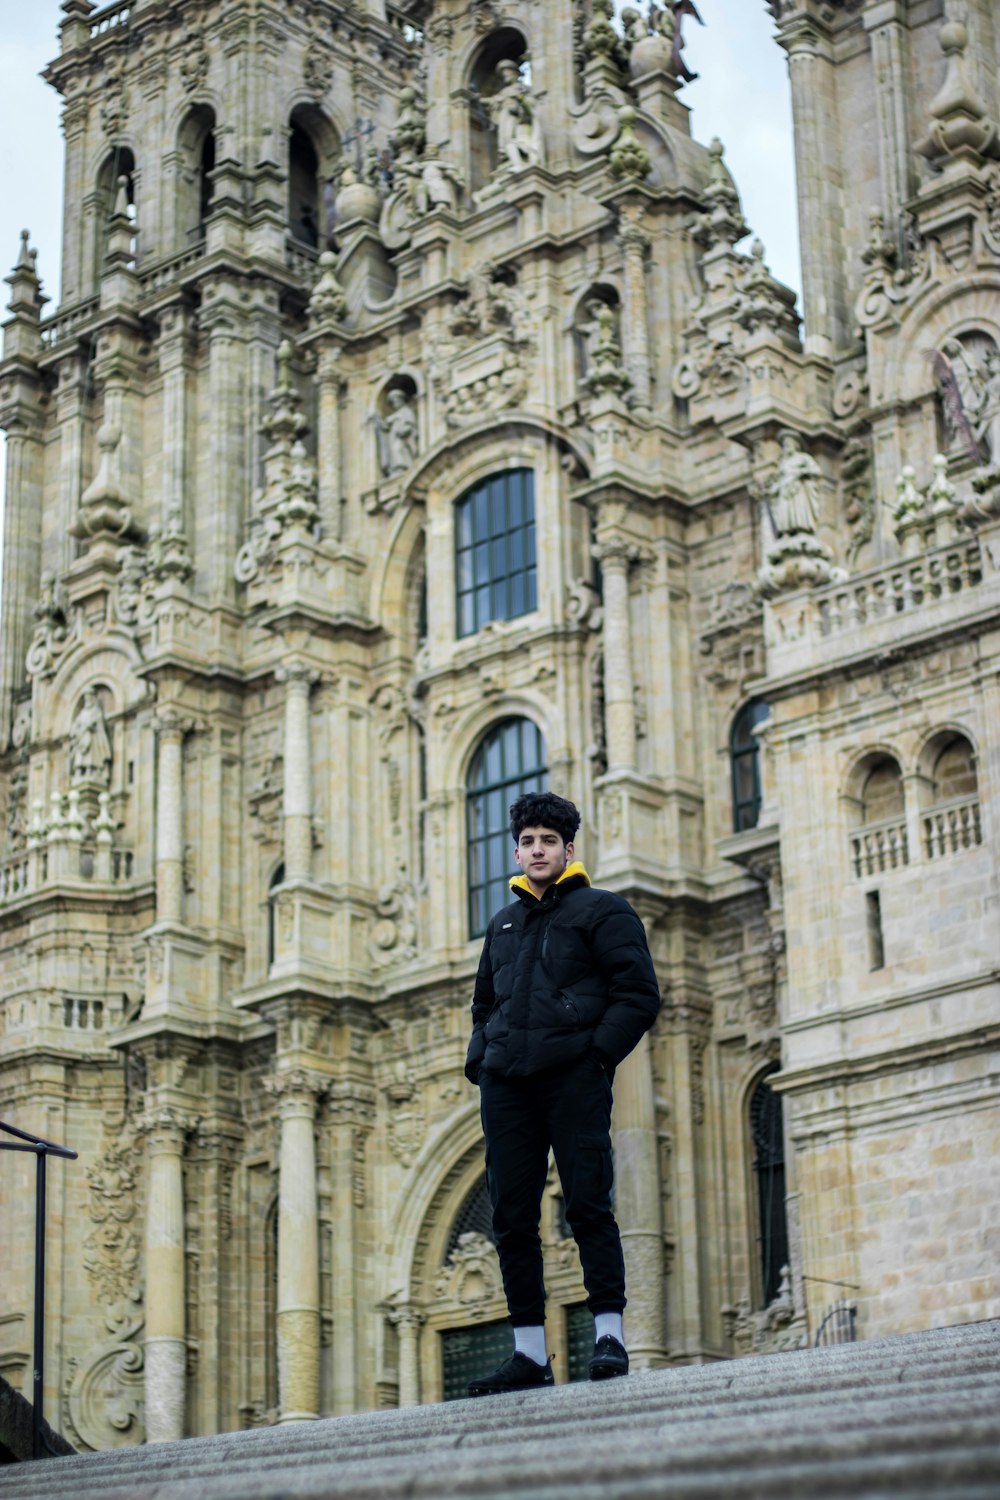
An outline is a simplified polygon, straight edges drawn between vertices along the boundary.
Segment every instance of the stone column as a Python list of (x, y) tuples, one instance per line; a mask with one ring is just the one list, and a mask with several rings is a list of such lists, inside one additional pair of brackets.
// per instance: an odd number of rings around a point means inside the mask
[(183, 740), (187, 725), (175, 711), (168, 709), (157, 714), (158, 745), (156, 817), (156, 878), (157, 922), (181, 922), (183, 918)]
[(840, 130), (838, 125), (835, 68), (829, 39), (819, 28), (813, 16), (793, 16), (788, 29), (777, 37), (788, 53), (793, 109), (803, 285), (805, 352), (829, 356), (847, 340), (850, 326), (845, 278), (843, 216), (841, 198)]
[(292, 663), (277, 670), (276, 679), (285, 685), (284, 764), (284, 850), (285, 880), (309, 880), (311, 873), (312, 841), (312, 801), (310, 727), (309, 722), (311, 689), (319, 674), (300, 663)]
[(634, 769), (636, 761), (635, 709), (632, 665), (629, 593), (629, 571), (637, 555), (636, 549), (620, 537), (611, 537), (599, 543), (594, 550), (601, 563), (603, 586), (603, 626), (606, 740), (609, 772)]
[(390, 1320), (397, 1328), (399, 1345), (398, 1356), (398, 1406), (403, 1407), (420, 1405), (420, 1380), (419, 1347), (420, 1328), (425, 1321), (425, 1315), (410, 1306), (397, 1308), (390, 1316)]
[(911, 146), (906, 107), (905, 6), (901, 0), (881, 0), (880, 4), (869, 7), (864, 14), (863, 23), (870, 37), (874, 90), (877, 109), (880, 170), (882, 185), (882, 207), (887, 231), (893, 237), (901, 263), (904, 249), (901, 209), (911, 195)]
[(664, 1261), (659, 1152), (650, 1044), (648, 1034), (621, 1066), (616, 1075), (614, 1129), (616, 1184), (616, 1209), (625, 1260), (628, 1303), (627, 1328), (630, 1353), (636, 1368), (648, 1368), (663, 1363), (666, 1357)]
[(278, 1232), (277, 1342), (280, 1422), (315, 1419), (319, 1415), (320, 1401), (319, 1349), (320, 1336), (319, 1230), (316, 1175), (315, 1118), (320, 1081), (300, 1070), (276, 1079), (281, 1127)]
[(645, 263), (650, 244), (649, 238), (641, 228), (639, 222), (642, 208), (623, 213), (619, 236), (624, 258), (624, 304), (622, 326), (622, 338), (625, 368), (630, 378), (636, 407), (641, 411), (648, 411), (651, 403), (651, 381)]
[(340, 400), (341, 377), (339, 373), (340, 345), (325, 336), (317, 346), (318, 359), (316, 377), (318, 389), (317, 451), (318, 501), (324, 535), (333, 540), (341, 540), (342, 526)]
[(145, 1256), (146, 1288), (145, 1385), (145, 1413), (147, 1442), (172, 1441), (185, 1436), (186, 1351), (183, 1161), (185, 1131), (181, 1118), (166, 1108), (155, 1113), (147, 1124), (148, 1191)]
[(359, 1153), (371, 1122), (372, 1104), (352, 1081), (337, 1081), (327, 1102), (330, 1121), (331, 1212), (335, 1227), (331, 1249), (333, 1346), (331, 1406), (335, 1416), (358, 1409), (358, 1333), (359, 1321), (357, 1261), (358, 1210), (363, 1206), (365, 1187)]

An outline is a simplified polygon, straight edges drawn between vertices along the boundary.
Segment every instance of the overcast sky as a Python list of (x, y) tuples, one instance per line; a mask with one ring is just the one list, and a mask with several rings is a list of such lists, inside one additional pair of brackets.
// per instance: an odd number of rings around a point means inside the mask
[[(692, 132), (705, 143), (717, 134), (726, 145), (726, 160), (741, 192), (746, 219), (764, 242), (771, 271), (794, 287), (800, 286), (789, 97), (785, 55), (772, 40), (773, 26), (762, 0), (697, 0), (705, 26), (685, 20), (685, 61), (701, 76), (680, 95), (692, 110)], [(37, 75), (58, 50), (59, 0), (0, 0), (0, 138), (4, 143), (0, 180), (0, 275), (7, 273), (17, 259), (20, 229), (29, 228), (46, 296), (57, 299), (59, 284), (62, 154), (59, 98)]]

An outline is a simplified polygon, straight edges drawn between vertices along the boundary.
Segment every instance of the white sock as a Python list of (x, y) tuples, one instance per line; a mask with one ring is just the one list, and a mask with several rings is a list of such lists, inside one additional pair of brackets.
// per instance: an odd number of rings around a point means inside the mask
[(608, 1335), (614, 1338), (624, 1347), (623, 1319), (622, 1313), (609, 1312), (594, 1315), (595, 1333), (595, 1342)]
[(545, 1341), (545, 1331), (543, 1325), (514, 1327), (515, 1351), (525, 1355), (539, 1365), (544, 1366), (547, 1361), (547, 1355)]

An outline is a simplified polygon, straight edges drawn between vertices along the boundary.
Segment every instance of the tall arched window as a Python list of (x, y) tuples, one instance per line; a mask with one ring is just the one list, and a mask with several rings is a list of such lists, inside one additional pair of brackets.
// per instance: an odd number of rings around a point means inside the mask
[(283, 861), (276, 867), (269, 884), (267, 914), (267, 961), (269, 970), (273, 964), (276, 956), (276, 914), (275, 891), (285, 880), (285, 869)]
[(318, 247), (320, 235), (320, 191), (317, 153), (311, 137), (301, 126), (293, 122), (290, 135), (288, 179), (289, 199), (289, 225), (294, 238), (314, 248)]
[(730, 751), (732, 786), (733, 826), (735, 832), (741, 832), (756, 827), (761, 805), (760, 750), (755, 728), (768, 717), (769, 706), (760, 700), (750, 700), (739, 712), (734, 720), (730, 737)]
[(211, 212), (213, 188), (211, 175), (216, 165), (215, 113), (210, 106), (202, 104), (193, 107), (185, 118), (178, 135), (178, 185), (177, 208), (178, 233), (186, 243), (195, 243), (205, 238), (205, 220)]
[(783, 1267), (788, 1263), (788, 1242), (782, 1104), (780, 1095), (770, 1087), (765, 1076), (757, 1085), (750, 1098), (749, 1113), (753, 1174), (755, 1188), (759, 1279), (762, 1306), (766, 1307), (777, 1296)]
[(458, 501), (455, 509), (457, 632), (460, 638), (474, 633), (489, 621), (514, 618), (536, 609), (536, 566), (533, 470), (515, 469), (491, 476), (474, 486)]
[(136, 220), (135, 178), (136, 167), (132, 150), (123, 146), (116, 146), (106, 158), (98, 172), (96, 202), (97, 206), (95, 259), (96, 273), (98, 277), (102, 274), (108, 249), (109, 227), (115, 212), (123, 179), (125, 188), (126, 208), (129, 219), (134, 227)]
[(508, 902), (508, 882), (514, 866), (509, 821), (509, 804), (524, 792), (545, 789), (548, 780), (545, 739), (538, 727), (525, 718), (510, 718), (495, 726), (485, 736), (472, 759), (467, 780), (467, 808), (469, 931), (472, 938), (483, 934), (493, 913)]

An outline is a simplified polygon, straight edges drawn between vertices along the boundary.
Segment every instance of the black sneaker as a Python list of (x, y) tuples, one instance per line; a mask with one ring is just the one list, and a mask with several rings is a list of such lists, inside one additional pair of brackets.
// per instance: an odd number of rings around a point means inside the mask
[(554, 1386), (554, 1379), (549, 1360), (544, 1366), (516, 1350), (493, 1374), (471, 1382), (468, 1388), (470, 1397), (483, 1396)]
[(589, 1363), (589, 1376), (592, 1381), (627, 1376), (629, 1368), (629, 1360), (627, 1352), (621, 1343), (611, 1335), (605, 1335), (596, 1341), (594, 1354)]

